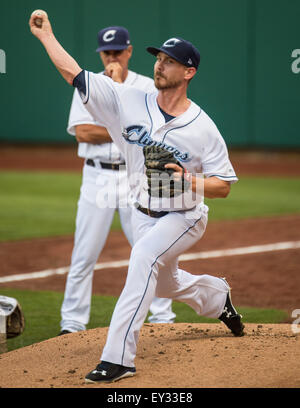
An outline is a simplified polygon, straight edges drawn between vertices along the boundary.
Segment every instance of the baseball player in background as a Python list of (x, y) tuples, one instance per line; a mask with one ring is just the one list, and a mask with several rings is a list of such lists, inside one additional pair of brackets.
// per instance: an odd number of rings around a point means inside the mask
[[(67, 130), (78, 142), (78, 156), (84, 159), (82, 183), (77, 211), (75, 236), (70, 268), (67, 279), (63, 303), (61, 310), (61, 334), (85, 330), (90, 316), (93, 270), (107, 239), (115, 211), (118, 210), (122, 228), (129, 242), (133, 247), (133, 237), (131, 223), (131, 212), (124, 158), (111, 138), (109, 133), (99, 118), (95, 119), (88, 111), (82, 101), (77, 90), (75, 89), (72, 102)], [(102, 73), (118, 83), (122, 83), (147, 92), (152, 92), (156, 90), (153, 79), (136, 73), (127, 68), (131, 57), (133, 48), (130, 42), (129, 34), (127, 28), (114, 26), (105, 28), (98, 32), (98, 50), (105, 69)], [(155, 297), (150, 307), (149, 321), (153, 323), (173, 323), (176, 316), (172, 310), (171, 299), (167, 299)]]
[[(150, 93), (117, 84), (108, 77), (83, 70), (78, 64), (62, 47), (55, 37), (47, 16), (43, 16), (41, 27), (36, 27), (34, 14), (29, 21), (32, 33), (42, 42), (52, 61), (66, 81), (77, 88), (85, 105), (91, 114), (103, 121), (114, 141), (124, 155), (131, 189), (137, 203), (133, 210), (135, 243), (131, 252), (126, 283), (116, 305), (111, 321), (105, 346), (97, 367), (85, 376), (86, 382), (110, 382), (135, 375), (135, 361), (139, 332), (155, 295), (171, 298), (188, 304), (197, 314), (222, 320), (235, 336), (242, 336), (244, 328), (241, 318), (231, 302), (230, 287), (224, 278), (207, 275), (193, 275), (178, 268), (178, 257), (187, 250), (203, 236), (207, 224), (208, 210), (197, 183), (201, 178), (205, 198), (224, 198), (228, 196), (232, 184), (238, 180), (230, 161), (226, 145), (214, 122), (199, 106), (186, 97), (189, 82), (196, 74), (200, 60), (199, 51), (189, 42), (181, 38), (169, 38), (160, 48), (148, 47), (148, 51), (155, 56), (154, 77), (158, 92)], [(151, 170), (159, 164), (159, 158), (171, 152), (174, 160), (164, 166), (166, 172), (173, 170), (173, 181), (170, 185), (170, 196), (165, 196), (159, 189), (154, 195), (151, 186)], [(132, 176), (137, 174), (147, 183), (148, 188), (142, 183), (137, 189)], [(183, 199), (191, 192), (196, 196), (195, 200)], [(181, 207), (176, 200), (178, 196), (182, 198)]]

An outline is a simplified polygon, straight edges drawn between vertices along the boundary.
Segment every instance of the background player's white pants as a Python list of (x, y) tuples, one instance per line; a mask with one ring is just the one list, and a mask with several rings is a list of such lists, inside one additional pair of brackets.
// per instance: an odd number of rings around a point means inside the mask
[[(75, 236), (70, 269), (67, 278), (64, 299), (61, 310), (61, 330), (77, 331), (84, 330), (89, 320), (92, 290), (92, 284), (94, 267), (104, 246), (108, 236), (115, 211), (118, 209), (123, 230), (131, 246), (133, 242), (131, 222), (131, 208), (127, 206), (127, 177), (125, 171), (116, 171), (100, 169), (85, 165), (83, 169), (83, 176), (80, 196), (77, 211)], [(152, 317), (152, 322), (172, 322), (176, 315), (172, 311), (170, 299), (155, 298), (151, 307)], [(107, 199), (109, 188), (111, 188), (111, 208), (105, 204), (104, 200)], [(114, 189), (116, 185), (120, 186), (118, 196)], [(95, 203), (98, 196), (98, 202), (102, 208)]]
[(178, 301), (184, 302), (193, 308), (197, 314), (217, 319), (223, 311), (229, 287), (222, 279), (207, 275), (193, 275), (177, 268), (179, 255), (185, 251), (201, 238), (206, 227), (207, 219), (207, 213), (205, 209), (197, 208), (194, 212), (194, 219), (187, 219), (184, 213), (171, 213), (159, 219), (150, 218), (137, 210), (133, 209), (136, 226), (134, 232), (138, 238), (132, 250), (126, 283), (115, 308), (111, 322), (106, 343), (102, 353), (101, 360), (130, 367), (134, 367), (139, 331), (145, 319), (152, 300), (155, 295), (171, 298)]

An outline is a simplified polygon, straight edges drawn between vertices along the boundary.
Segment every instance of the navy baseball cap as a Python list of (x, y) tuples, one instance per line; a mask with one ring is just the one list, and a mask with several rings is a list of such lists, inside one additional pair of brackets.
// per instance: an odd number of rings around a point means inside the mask
[(96, 52), (104, 51), (109, 50), (122, 50), (127, 48), (130, 44), (129, 32), (126, 28), (118, 26), (108, 27), (103, 29), (99, 31), (97, 36), (98, 38), (98, 42), (99, 46), (96, 50)]
[(164, 42), (160, 48), (151, 47), (147, 47), (147, 51), (152, 54), (156, 56), (159, 52), (163, 52), (180, 63), (188, 67), (193, 67), (198, 68), (200, 61), (200, 53), (192, 43), (188, 41), (178, 37), (176, 38), (171, 38)]

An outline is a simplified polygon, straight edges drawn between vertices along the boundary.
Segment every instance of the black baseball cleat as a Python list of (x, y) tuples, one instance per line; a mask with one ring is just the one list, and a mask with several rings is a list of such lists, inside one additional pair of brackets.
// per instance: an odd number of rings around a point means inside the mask
[(86, 375), (85, 380), (86, 383), (100, 383), (98, 382), (107, 383), (114, 382), (119, 380), (123, 378), (134, 376), (136, 373), (136, 369), (133, 367), (127, 367), (119, 365), (104, 361), (97, 365), (96, 369), (95, 369)]
[(63, 330), (57, 335), (59, 336), (67, 334), (72, 333), (71, 331), (67, 330)]
[(231, 331), (234, 335), (235, 336), (239, 337), (244, 335), (244, 326), (241, 320), (242, 316), (238, 313), (232, 304), (231, 300), (230, 291), (229, 289), (226, 300), (224, 308), (222, 313), (219, 317), (218, 319), (222, 321)]

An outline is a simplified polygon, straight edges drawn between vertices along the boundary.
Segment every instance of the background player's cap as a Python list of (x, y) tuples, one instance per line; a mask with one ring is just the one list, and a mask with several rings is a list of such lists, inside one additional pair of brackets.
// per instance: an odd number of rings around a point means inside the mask
[(99, 31), (97, 36), (98, 38), (98, 42), (99, 46), (96, 50), (96, 52), (104, 51), (109, 50), (122, 50), (127, 48), (130, 44), (129, 32), (126, 28), (118, 26), (108, 27), (103, 29)]
[(200, 62), (200, 55), (199, 51), (195, 48), (193, 44), (181, 38), (177, 37), (178, 38), (171, 38), (164, 42), (160, 48), (151, 47), (147, 47), (147, 51), (152, 54), (156, 56), (159, 52), (163, 52), (187, 67), (194, 67), (197, 69)]

